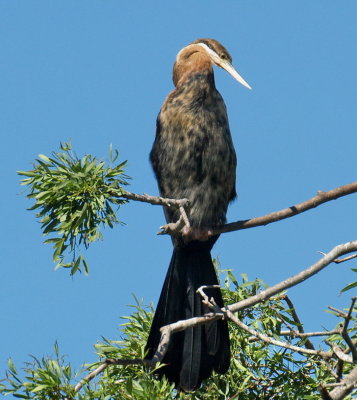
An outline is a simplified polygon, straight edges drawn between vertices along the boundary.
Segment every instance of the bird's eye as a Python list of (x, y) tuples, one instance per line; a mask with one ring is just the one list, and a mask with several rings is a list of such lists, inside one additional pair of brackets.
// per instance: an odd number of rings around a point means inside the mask
[(227, 60), (227, 58), (226, 53), (225, 55), (224, 53), (220, 55), (220, 58), (223, 60)]

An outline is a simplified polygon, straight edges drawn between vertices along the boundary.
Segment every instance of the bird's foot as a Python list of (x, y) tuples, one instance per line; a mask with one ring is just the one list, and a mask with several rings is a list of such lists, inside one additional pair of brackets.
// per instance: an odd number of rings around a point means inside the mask
[(212, 231), (210, 229), (204, 228), (200, 228), (188, 226), (183, 226), (185, 227), (181, 230), (183, 239), (185, 243), (187, 243), (193, 240), (203, 241), (207, 241), (212, 235)]
[(179, 236), (184, 225), (182, 218), (180, 218), (177, 222), (173, 223), (169, 223), (160, 227), (161, 231), (160, 231), (156, 234), (161, 235), (168, 234), (174, 236)]

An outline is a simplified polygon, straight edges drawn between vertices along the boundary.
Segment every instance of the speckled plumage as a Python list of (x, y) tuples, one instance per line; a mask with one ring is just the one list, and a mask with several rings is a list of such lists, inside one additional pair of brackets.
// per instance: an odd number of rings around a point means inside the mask
[[(150, 158), (158, 183), (161, 196), (178, 199), (186, 198), (190, 200), (189, 218), (192, 228), (204, 231), (225, 223), (228, 204), (235, 198), (236, 156), (231, 137), (225, 104), (215, 85), (212, 64), (220, 65), (242, 83), (243, 79), (232, 72), (230, 55), (220, 43), (212, 39), (198, 39), (178, 53), (174, 67), (173, 80), (176, 87), (167, 97), (158, 115), (156, 135)], [(195, 291), (203, 285), (217, 285), (218, 281), (210, 254), (210, 251), (218, 236), (201, 241), (190, 238), (175, 238), (173, 254), (157, 307), (146, 347), (148, 351), (147, 358), (152, 358), (158, 347), (160, 340), (160, 328), (167, 324), (201, 315), (209, 311), (202, 303), (202, 297)], [(164, 375), (181, 390), (190, 391), (200, 386), (202, 380), (208, 378), (212, 372), (225, 373), (230, 366), (230, 348), (227, 321), (219, 320), (206, 325), (188, 329), (174, 334), (162, 361), (166, 366), (158, 370), (159, 375)], [(218, 306), (224, 306), (220, 290), (216, 288), (207, 290), (208, 297), (213, 297)], [(174, 208), (165, 208), (165, 215), (168, 222), (176, 222), (180, 216)]]
[[(162, 107), (157, 119), (157, 126), (156, 137), (150, 157), (158, 182), (161, 196), (180, 199), (187, 197), (190, 201), (190, 212), (189, 217), (191, 225), (195, 227), (212, 227), (225, 223), (228, 203), (235, 198), (236, 156), (231, 137), (225, 103), (215, 87), (211, 61), (202, 48), (193, 46), (199, 50), (190, 56), (201, 61), (196, 70), (190, 71), (184, 75), (186, 79), (178, 81), (176, 89), (169, 94)], [(170, 209), (165, 211), (168, 222), (175, 222), (178, 218), (177, 212)], [(174, 68), (174, 78), (176, 69), (180, 69), (180, 62), (176, 62)]]

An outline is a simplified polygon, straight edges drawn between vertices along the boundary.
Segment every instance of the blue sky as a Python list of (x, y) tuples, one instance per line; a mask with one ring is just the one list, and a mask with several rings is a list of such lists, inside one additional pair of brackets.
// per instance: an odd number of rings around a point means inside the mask
[[(16, 170), (30, 170), (35, 157), (58, 149), (59, 142), (70, 140), (79, 155), (89, 154), (107, 158), (110, 143), (120, 151), (120, 159), (128, 159), (127, 173), (132, 177), (131, 192), (157, 194), (157, 186), (147, 158), (154, 138), (156, 116), (165, 97), (173, 87), (171, 79), (172, 65), (178, 51), (197, 37), (211, 37), (221, 41), (231, 53), (234, 65), (253, 88), (251, 92), (237, 83), (223, 70), (215, 70), (216, 84), (227, 104), (232, 134), (238, 156), (238, 200), (229, 208), (228, 221), (254, 217), (289, 206), (314, 196), (318, 190), (328, 190), (356, 180), (357, 72), (357, 4), (354, 0), (276, 1), (152, 1), (38, 1), (2, 0), (0, 4), (0, 111), (2, 196), (0, 200), (2, 208), (0, 293), (1, 325), (0, 370), (4, 372), (9, 355), (19, 364), (30, 355), (51, 354), (55, 340), (76, 367), (95, 360), (93, 345), (103, 336), (116, 340), (121, 316), (130, 314), (133, 292), (147, 303), (157, 301), (171, 254), (171, 239), (154, 235), (165, 220), (159, 207), (133, 203), (121, 208), (119, 216), (128, 225), (104, 231), (104, 241), (93, 245), (86, 255), (92, 273), (70, 278), (66, 270), (54, 271), (50, 247), (42, 244), (43, 238), (34, 213), (25, 210), (31, 205), (20, 187)], [(246, 272), (251, 279), (258, 277), (271, 285), (307, 267), (319, 258), (318, 251), (327, 251), (336, 245), (356, 239), (356, 194), (288, 220), (264, 227), (222, 235), (212, 254), (219, 257), (222, 267), (233, 268), (236, 275)], [(327, 306), (346, 307), (352, 292), (339, 296), (339, 289), (356, 278), (349, 268), (356, 267), (357, 261), (332, 266), (289, 292), (308, 331), (334, 327), (338, 320), (325, 312)]]

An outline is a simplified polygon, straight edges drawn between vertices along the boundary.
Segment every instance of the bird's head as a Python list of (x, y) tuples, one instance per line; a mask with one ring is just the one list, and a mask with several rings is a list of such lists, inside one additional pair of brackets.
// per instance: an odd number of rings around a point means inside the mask
[(212, 65), (216, 65), (224, 69), (234, 78), (241, 84), (249, 89), (251, 89), (250, 85), (247, 83), (235, 69), (232, 64), (232, 58), (229, 53), (223, 45), (214, 39), (197, 39), (189, 45), (182, 49), (178, 54), (176, 58), (176, 65), (183, 63), (189, 63), (190, 59), (193, 54), (201, 53), (205, 54), (206, 58), (208, 57)]

